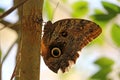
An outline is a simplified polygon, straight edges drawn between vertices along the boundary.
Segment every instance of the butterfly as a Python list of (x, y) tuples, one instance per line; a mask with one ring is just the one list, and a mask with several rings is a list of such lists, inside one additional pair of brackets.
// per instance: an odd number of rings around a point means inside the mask
[(69, 67), (72, 64), (70, 63), (74, 63), (75, 64), (77, 59), (79, 56), (78, 51), (81, 51), (81, 49), (94, 39), (99, 36), (102, 31), (102, 29), (95, 23), (91, 21), (83, 19), (79, 19), (69, 18), (68, 19), (64, 19), (57, 21), (54, 23), (53, 23), (50, 21), (47, 22), (44, 27), (44, 33), (41, 44), (42, 46), (42, 53), (43, 59), (45, 63), (48, 67), (51, 70), (56, 73), (57, 73), (59, 69), (64, 73)]

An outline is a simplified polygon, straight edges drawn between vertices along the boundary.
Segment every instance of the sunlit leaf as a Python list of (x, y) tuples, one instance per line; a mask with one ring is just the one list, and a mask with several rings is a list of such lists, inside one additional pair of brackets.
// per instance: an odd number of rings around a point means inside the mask
[(93, 79), (96, 80), (96, 79), (99, 80), (107, 80), (107, 76), (109, 72), (111, 72), (112, 69), (110, 68), (105, 68), (107, 69), (102, 69), (95, 74), (90, 78), (93, 78), (90, 80), (94, 80)]
[(116, 24), (115, 24), (112, 26), (111, 33), (112, 38), (116, 45), (120, 47), (120, 26)]
[(90, 77), (90, 80), (108, 80), (108, 76), (107, 78), (108, 74), (112, 71), (112, 66), (114, 63), (114, 61), (106, 57), (103, 57), (95, 61), (95, 65), (96, 63), (100, 68), (100, 70)]
[(104, 14), (104, 12), (103, 11), (99, 9), (96, 9), (94, 10), (96, 14)]
[(78, 1), (80, 2), (76, 2), (72, 4), (73, 13), (72, 14), (73, 17), (80, 17), (85, 16), (88, 12), (89, 11), (88, 2), (84, 1)]
[(101, 58), (96, 61), (95, 60), (95, 64), (96, 64), (103, 68), (110, 67), (114, 64), (114, 61), (106, 57), (103, 57)]
[[(94, 16), (90, 16), (90, 17), (92, 20), (93, 21), (99, 25), (100, 27), (105, 28), (107, 23), (109, 22), (107, 21), (97, 20)], [(104, 30), (104, 29), (103, 28), (103, 30)]]
[(107, 2), (103, 1), (102, 0), (102, 4), (104, 8), (109, 12), (107, 13), (115, 14), (120, 13), (120, 7), (112, 3)]
[[(93, 14), (95, 15), (91, 15), (90, 17), (92, 20), (93, 21), (98, 24), (99, 24), (100, 27), (105, 28), (107, 23), (108, 23), (109, 20), (104, 20), (104, 17), (100, 18), (99, 15), (101, 14)], [(106, 17), (106, 19), (107, 19), (107, 18)]]
[(106, 24), (117, 15), (113, 14), (93, 14), (95, 15), (91, 15), (90, 18), (92, 18), (92, 20), (99, 24), (102, 28), (106, 27)]
[(104, 8), (105, 8), (107, 12), (106, 13), (98, 9), (95, 9), (95, 14), (91, 15), (90, 17), (97, 22), (103, 25), (107, 24), (109, 21), (115, 17), (116, 17), (116, 15), (120, 13), (120, 7), (114, 4), (108, 2), (102, 1), (102, 4)]
[(112, 18), (116, 16), (114, 13), (114, 15), (112, 14), (96, 14), (93, 16), (96, 20), (101, 21), (108, 21), (112, 19)]
[(53, 17), (53, 9), (51, 5), (49, 0), (46, 0), (44, 5), (44, 9), (48, 19), (51, 20)]

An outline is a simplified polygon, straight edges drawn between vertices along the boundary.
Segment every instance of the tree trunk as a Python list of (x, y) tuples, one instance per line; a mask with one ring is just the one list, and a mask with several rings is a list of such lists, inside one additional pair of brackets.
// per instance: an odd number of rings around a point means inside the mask
[[(21, 27), (20, 25), (21, 29), (21, 39), (20, 50), (21, 56), (20, 67), (20, 71), (19, 80), (39, 80), (40, 72), (40, 53), (41, 45), (40, 47), (41, 40), (42, 24), (42, 14), (43, 0), (28, 0), (21, 8), (21, 12), (19, 13), (21, 13), (20, 17)], [(23, 0), (18, 0), (19, 2)]]

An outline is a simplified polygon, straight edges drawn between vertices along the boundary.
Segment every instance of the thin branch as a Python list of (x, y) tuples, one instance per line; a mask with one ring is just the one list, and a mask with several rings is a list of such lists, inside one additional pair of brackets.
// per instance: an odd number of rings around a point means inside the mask
[(19, 29), (19, 25), (18, 27), (19, 23), (14, 23), (16, 24), (10, 24), (3, 26), (5, 27), (0, 28), (0, 31), (6, 28), (10, 28), (16, 31), (20, 30)]
[(12, 48), (15, 44), (17, 41), (16, 39), (15, 41), (10, 47), (5, 56), (4, 56), (2, 61), (1, 62), (1, 66), (3, 64), (9, 54), (9, 52), (10, 52)]
[(12, 23), (9, 22), (4, 20), (1, 20), (0, 23), (1, 23), (6, 26)]
[[(19, 51), (18, 55), (17, 62), (16, 64), (13, 72), (10, 80), (11, 80), (16, 76), (16, 72), (20, 64), (21, 58), (20, 59), (21, 53)], [(19, 76), (19, 75), (18, 74), (18, 76)]]
[(11, 8), (0, 16), (0, 20), (1, 19), (5, 17), (17, 8), (22, 5), (27, 1), (29, 0), (25, 0), (16, 5)]
[[(21, 74), (16, 72), (18, 71), (19, 73), (19, 69), (21, 58), (21, 54), (22, 42), (20, 35), (18, 39), (17, 38), (18, 47), (16, 59), (16, 64), (13, 72), (10, 79), (11, 80), (16, 76), (16, 77), (20, 75)], [(17, 80), (19, 80), (18, 78)]]

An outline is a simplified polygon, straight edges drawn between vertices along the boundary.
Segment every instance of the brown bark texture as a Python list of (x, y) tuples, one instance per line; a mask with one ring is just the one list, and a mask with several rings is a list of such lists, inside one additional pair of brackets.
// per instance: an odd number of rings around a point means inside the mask
[[(40, 50), (41, 44), (40, 46), (41, 40), (42, 24), (42, 14), (43, 0), (29, 0), (21, 6), (20, 14), (21, 30), (21, 39), (20, 50), (21, 56), (20, 67), (20, 71), (19, 80), (39, 80), (40, 72)], [(21, 1), (23, 0), (19, 0), (17, 1)]]

